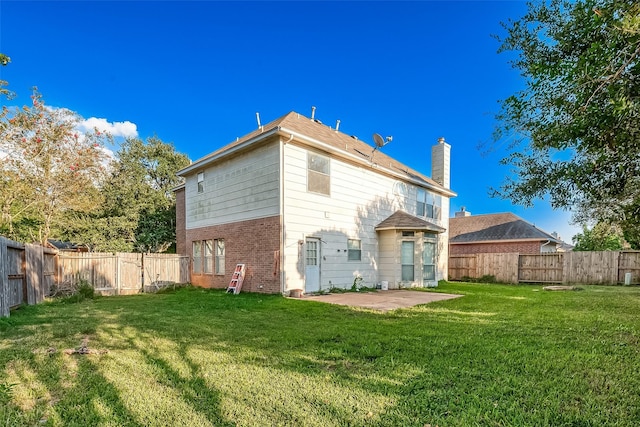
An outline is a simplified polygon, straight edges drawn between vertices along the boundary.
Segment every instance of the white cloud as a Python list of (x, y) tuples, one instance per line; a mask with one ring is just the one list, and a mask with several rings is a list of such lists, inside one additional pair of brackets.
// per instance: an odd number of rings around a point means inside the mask
[(114, 137), (122, 137), (126, 138), (138, 136), (137, 125), (129, 121), (119, 122), (108, 122), (106, 119), (102, 118), (91, 117), (82, 121), (79, 126), (79, 129), (85, 132), (97, 129), (101, 132), (105, 132), (108, 133)]

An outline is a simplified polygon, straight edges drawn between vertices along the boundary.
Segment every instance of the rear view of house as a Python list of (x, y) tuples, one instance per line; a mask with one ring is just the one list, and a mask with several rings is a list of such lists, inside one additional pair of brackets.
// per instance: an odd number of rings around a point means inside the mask
[(433, 286), (447, 275), (449, 198), (456, 195), (449, 188), (449, 145), (442, 139), (432, 147), (432, 178), (411, 169), (386, 155), (381, 150), (310, 118), (291, 112), (193, 163), (178, 173), (185, 178), (185, 184), (177, 189), (177, 251), (192, 257), (192, 283), (203, 287), (226, 288), (236, 263), (246, 264), (246, 274), (243, 287), (246, 291), (289, 294), (293, 289), (309, 293), (333, 288), (349, 288), (354, 284), (371, 287), (386, 281), (390, 288)]

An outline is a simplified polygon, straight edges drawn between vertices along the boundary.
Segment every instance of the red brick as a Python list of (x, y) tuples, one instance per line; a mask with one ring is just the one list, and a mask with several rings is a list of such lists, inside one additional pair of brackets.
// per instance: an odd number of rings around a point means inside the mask
[(507, 242), (499, 243), (495, 242), (489, 243), (459, 244), (450, 244), (449, 255), (459, 255), (483, 253), (509, 253), (532, 254), (539, 254), (541, 251), (541, 244), (545, 242), (535, 241), (527, 241), (523, 242)]
[(274, 265), (275, 252), (280, 250), (280, 239), (281, 233), (280, 216), (265, 218), (188, 230), (185, 233), (185, 255), (192, 256), (192, 242), (202, 240), (225, 239), (225, 275), (203, 274), (191, 274), (191, 280), (194, 285), (209, 288), (227, 288), (236, 265), (242, 263), (246, 265), (245, 278), (242, 287), (242, 292), (281, 293), (281, 268)]

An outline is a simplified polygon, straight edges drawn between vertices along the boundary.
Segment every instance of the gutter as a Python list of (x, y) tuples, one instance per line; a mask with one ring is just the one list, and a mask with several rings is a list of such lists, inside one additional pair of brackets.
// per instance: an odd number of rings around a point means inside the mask
[(196, 161), (187, 167), (177, 172), (177, 176), (184, 176), (209, 164), (227, 156), (242, 150), (247, 147), (263, 139), (278, 133), (281, 128), (277, 127), (265, 132), (261, 133), (243, 142), (218, 153), (218, 154), (202, 158)]
[(443, 187), (433, 185), (423, 181), (412, 178), (403, 174), (378, 165), (374, 167), (370, 165), (357, 156), (337, 148), (318, 140), (280, 126), (277, 126), (265, 132), (263, 132), (236, 145), (209, 157), (205, 157), (196, 161), (187, 167), (177, 172), (177, 175), (183, 177), (214, 162), (244, 149), (251, 145), (271, 136), (278, 135), (289, 138), (287, 142), (291, 141), (294, 137), (299, 140), (308, 143), (312, 146), (320, 148), (330, 153), (338, 155), (343, 158), (350, 160), (357, 164), (369, 166), (383, 173), (401, 180), (412, 183), (423, 188), (427, 188), (444, 196), (453, 197), (457, 196), (457, 193)]
[[(359, 164), (369, 165), (357, 156), (336, 148), (318, 140), (285, 128), (279, 128), (285, 135), (293, 135), (298, 139), (310, 143), (311, 145), (319, 147), (328, 152), (339, 155), (352, 161)], [(451, 197), (457, 196), (456, 193), (443, 187), (437, 187), (423, 181), (417, 180), (387, 168), (377, 165), (375, 169), (402, 180), (411, 182), (419, 186), (428, 188), (440, 194)]]

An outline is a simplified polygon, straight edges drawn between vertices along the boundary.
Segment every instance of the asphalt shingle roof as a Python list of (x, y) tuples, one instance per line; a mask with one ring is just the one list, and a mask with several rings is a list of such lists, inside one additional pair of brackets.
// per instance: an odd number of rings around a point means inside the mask
[[(274, 130), (292, 131), (318, 141), (344, 153), (351, 155), (354, 160), (369, 166), (373, 163), (414, 180), (424, 183), (428, 186), (443, 189), (449, 194), (452, 190), (446, 189), (429, 177), (407, 166), (387, 155), (380, 150), (373, 151), (374, 147), (354, 137), (338, 131), (328, 126), (293, 111), (247, 134), (235, 141), (195, 161), (192, 165), (200, 163), (206, 164), (211, 159), (247, 141)], [(425, 145), (425, 153), (431, 149)], [(191, 166), (186, 169), (192, 170)]]
[(388, 229), (418, 230), (439, 233), (446, 231), (445, 229), (422, 219), (409, 214), (403, 211), (397, 211), (390, 216), (375, 227), (376, 231)]
[(501, 213), (499, 214), (475, 215), (464, 217), (449, 218), (450, 243), (471, 243), (489, 241), (510, 240), (550, 240), (553, 242), (562, 242), (545, 231), (539, 229), (534, 225), (511, 213)]

